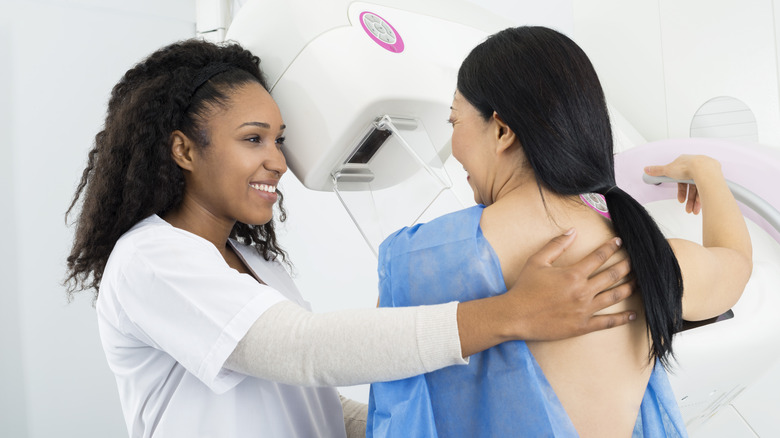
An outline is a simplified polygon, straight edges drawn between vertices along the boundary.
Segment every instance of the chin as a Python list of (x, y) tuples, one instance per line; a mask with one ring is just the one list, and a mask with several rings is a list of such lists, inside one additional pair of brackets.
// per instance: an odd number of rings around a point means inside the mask
[(256, 226), (261, 226), (266, 224), (270, 222), (273, 218), (273, 214), (267, 214), (265, 215), (255, 215), (247, 217), (242, 218), (238, 218), (237, 220), (246, 224)]

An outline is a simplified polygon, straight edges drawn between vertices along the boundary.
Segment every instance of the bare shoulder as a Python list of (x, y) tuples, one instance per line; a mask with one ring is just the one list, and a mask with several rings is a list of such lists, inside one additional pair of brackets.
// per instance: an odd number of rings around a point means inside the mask
[[(577, 229), (577, 237), (573, 244), (555, 261), (556, 265), (569, 265), (579, 261), (615, 235), (610, 223), (597, 213), (585, 207), (581, 208), (567, 204), (552, 205), (548, 202), (548, 210), (543, 206), (525, 206), (523, 208), (501, 207), (497, 205), (485, 208), (480, 224), (483, 234), (493, 248), (501, 264), (505, 282), (509, 288), (514, 284), (518, 273), (529, 257), (538, 251), (553, 238), (573, 227)], [(605, 269), (627, 257), (624, 251), (618, 251), (601, 269)]]

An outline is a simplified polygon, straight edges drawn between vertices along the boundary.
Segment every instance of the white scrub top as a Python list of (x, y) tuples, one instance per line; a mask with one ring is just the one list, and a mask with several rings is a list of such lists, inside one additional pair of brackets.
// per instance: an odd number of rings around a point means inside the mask
[(252, 248), (232, 242), (246, 263), (268, 286), (262, 285), (249, 275), (240, 273), (229, 267), (213, 244), (198, 236), (170, 225), (158, 216), (154, 215), (138, 223), (119, 239), (109, 258), (102, 278), (96, 307), (101, 340), (110, 367), (116, 378), (124, 416), (131, 437), (346, 437), (342, 409), (336, 390), (332, 388), (308, 388), (277, 383), (249, 376), (223, 368), (225, 361), (256, 319), (271, 306), (286, 299), (310, 309), (280, 263), (266, 261)]

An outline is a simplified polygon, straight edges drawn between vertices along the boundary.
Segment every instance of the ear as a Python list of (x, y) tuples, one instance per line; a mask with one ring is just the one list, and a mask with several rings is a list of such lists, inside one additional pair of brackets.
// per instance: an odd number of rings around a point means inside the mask
[(177, 130), (170, 135), (171, 152), (171, 156), (178, 166), (185, 170), (192, 171), (193, 167), (193, 162), (194, 142), (182, 132)]
[(492, 118), (495, 124), (495, 136), (497, 147), (496, 153), (500, 153), (504, 152), (512, 146), (518, 140), (515, 134), (511, 129), (501, 118), (496, 112), (493, 112)]

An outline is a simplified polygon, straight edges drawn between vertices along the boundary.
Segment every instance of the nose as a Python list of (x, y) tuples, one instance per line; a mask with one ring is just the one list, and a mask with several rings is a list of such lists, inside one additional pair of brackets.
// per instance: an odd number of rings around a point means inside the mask
[(264, 166), (266, 169), (277, 174), (280, 178), (287, 170), (286, 159), (281, 149), (279, 148), (275, 148), (275, 152), (265, 161)]

